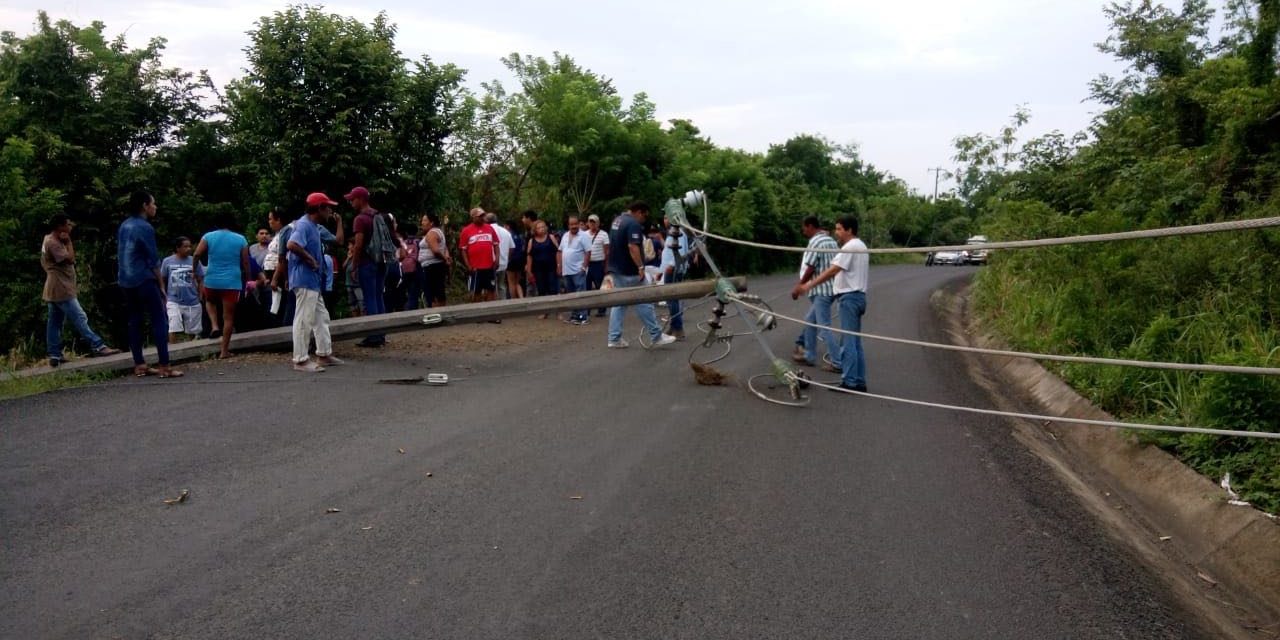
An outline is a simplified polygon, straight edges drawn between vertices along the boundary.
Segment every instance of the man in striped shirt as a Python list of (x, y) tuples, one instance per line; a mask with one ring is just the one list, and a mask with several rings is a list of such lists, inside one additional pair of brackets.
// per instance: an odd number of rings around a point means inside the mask
[[(829, 279), (809, 289), (808, 294), (811, 305), (805, 318), (806, 322), (824, 326), (821, 330), (807, 325), (802, 333), (803, 349), (798, 348), (793, 358), (796, 362), (810, 366), (819, 365), (817, 342), (820, 333), (831, 362), (821, 361), (822, 369), (832, 372), (841, 372), (839, 360), (840, 352), (830, 329), (834, 298), (833, 283)], [(797, 300), (803, 285), (830, 267), (834, 254), (813, 250), (817, 249), (838, 250), (838, 244), (822, 227), (818, 217), (810, 215), (802, 221), (802, 232), (809, 240), (803, 259), (803, 268), (800, 279), (792, 293), (792, 298)]]

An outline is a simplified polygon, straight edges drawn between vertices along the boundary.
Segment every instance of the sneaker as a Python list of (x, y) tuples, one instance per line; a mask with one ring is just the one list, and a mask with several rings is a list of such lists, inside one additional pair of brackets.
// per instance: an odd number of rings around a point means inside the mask
[(842, 369), (839, 367), (831, 363), (824, 360), (821, 365), (821, 369), (824, 371), (834, 373), (842, 373)]
[(796, 352), (792, 354), (792, 358), (794, 362), (807, 366), (814, 366), (814, 363), (809, 360), (804, 354), (803, 352)]
[(836, 392), (841, 390), (859, 392), (863, 393), (867, 392), (867, 387), (864, 385), (847, 385), (842, 383), (837, 387), (828, 387), (828, 391)]
[(677, 341), (685, 341), (686, 337), (683, 330), (674, 330), (669, 332), (669, 335), (675, 337)]
[(317, 360), (319, 364), (326, 367), (331, 366), (342, 365), (346, 363), (343, 360), (334, 356), (331, 355), (327, 356), (318, 356)]
[(90, 357), (102, 357), (114, 355), (121, 353), (121, 350), (109, 347), (109, 346), (104, 345), (90, 352)]
[(663, 334), (657, 339), (653, 342), (653, 347), (658, 347), (668, 345), (677, 342), (677, 338), (675, 336), (668, 334)]
[(310, 360), (301, 363), (293, 363), (293, 371), (312, 373), (322, 372), (326, 369), (314, 361)]
[(590, 324), (590, 319), (587, 317), (582, 317), (578, 319), (577, 324), (580, 326), (582, 326)]
[(625, 338), (621, 338), (616, 341), (610, 341), (607, 346), (614, 349), (624, 349), (629, 347), (629, 342)]

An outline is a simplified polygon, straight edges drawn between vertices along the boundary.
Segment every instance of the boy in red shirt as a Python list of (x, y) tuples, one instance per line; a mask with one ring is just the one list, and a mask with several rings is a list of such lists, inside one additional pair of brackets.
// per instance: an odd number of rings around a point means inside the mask
[(473, 301), (490, 301), (495, 299), (495, 276), (498, 259), (499, 238), (493, 228), (485, 222), (483, 209), (477, 207), (470, 211), (471, 223), (462, 229), (459, 240), (463, 264), (469, 275), (468, 286)]

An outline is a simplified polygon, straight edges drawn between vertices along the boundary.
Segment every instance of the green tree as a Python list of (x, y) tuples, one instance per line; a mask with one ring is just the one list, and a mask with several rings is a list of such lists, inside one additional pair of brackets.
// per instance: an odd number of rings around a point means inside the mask
[(255, 185), (259, 203), (296, 209), (307, 192), (324, 191), (336, 196), (361, 183), (377, 193), (380, 207), (415, 210), (441, 202), (445, 195), (445, 146), (460, 108), (462, 71), (451, 65), (438, 66), (425, 57), (410, 66), (395, 47), (396, 27), (381, 13), (370, 25), (308, 6), (294, 6), (259, 20), (247, 48), (248, 75), (230, 84), (227, 95), (228, 136), (238, 159), (234, 173)]
[[(41, 11), (31, 35), (0, 34), (0, 140), (4, 141), (3, 161), (5, 201), (0, 243), (9, 248), (0, 254), (0, 269), (13, 278), (5, 280), (5, 302), (0, 307), (0, 350), (7, 350), (20, 341), (41, 342), (40, 272), (37, 267), (40, 230), (55, 208), (71, 215), (79, 224), (77, 231), (81, 299), (102, 331), (120, 326), (106, 321), (99, 307), (111, 297), (94, 295), (114, 279), (114, 229), (120, 217), (117, 204), (132, 189), (149, 186), (159, 159), (181, 144), (185, 131), (210, 114), (204, 103), (212, 88), (207, 76), (162, 66), (163, 39), (154, 39), (143, 48), (129, 49), (122, 36), (108, 40), (102, 22), (80, 28), (67, 21), (53, 22)], [(167, 196), (163, 188), (156, 189), (159, 198)]]
[[(598, 202), (626, 196), (629, 192), (629, 180), (643, 164), (642, 142), (656, 140), (657, 126), (653, 119), (653, 105), (644, 94), (635, 95), (627, 108), (610, 80), (580, 66), (570, 57), (557, 53), (551, 59), (513, 54), (502, 60), (520, 82), (521, 92), (513, 96), (508, 114), (508, 125), (520, 148), (517, 164), (523, 166), (522, 176), (552, 187), (559, 202), (545, 202), (546, 207), (567, 209), (581, 215), (591, 212)], [(519, 201), (523, 180), (517, 183), (515, 200)]]

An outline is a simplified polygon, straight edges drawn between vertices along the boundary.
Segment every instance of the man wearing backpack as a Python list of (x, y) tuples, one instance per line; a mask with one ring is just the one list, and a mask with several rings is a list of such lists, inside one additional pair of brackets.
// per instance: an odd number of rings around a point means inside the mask
[[(370, 192), (364, 186), (357, 186), (344, 196), (357, 214), (353, 223), (354, 251), (353, 259), (363, 297), (365, 315), (375, 315), (387, 313), (384, 296), (384, 287), (389, 264), (395, 263), (397, 245), (391, 224), (386, 215), (369, 206)], [(380, 347), (386, 344), (386, 334), (368, 336), (356, 345), (363, 347)]]

